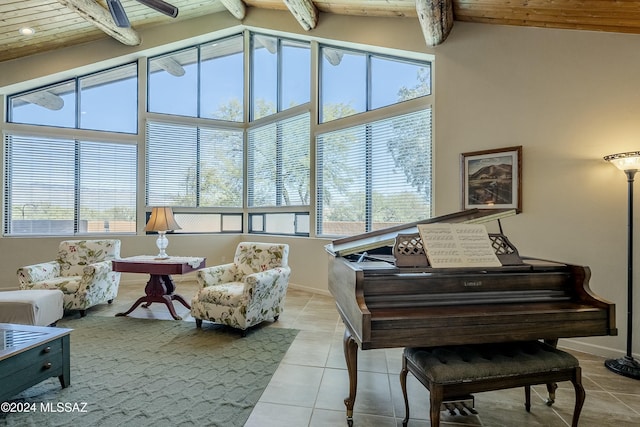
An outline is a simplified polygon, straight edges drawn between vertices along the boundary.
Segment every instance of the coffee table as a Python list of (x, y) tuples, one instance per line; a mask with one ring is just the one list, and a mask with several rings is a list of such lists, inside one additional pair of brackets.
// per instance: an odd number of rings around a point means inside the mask
[(58, 376), (62, 389), (70, 385), (70, 334), (72, 329), (0, 323), (0, 385), (0, 402), (4, 402), (26, 389), (46, 379), (54, 376)]
[(159, 259), (153, 256), (142, 255), (114, 260), (112, 262), (112, 271), (134, 273), (149, 273), (150, 278), (145, 287), (145, 296), (140, 297), (126, 312), (119, 313), (115, 316), (126, 316), (132, 312), (141, 304), (144, 308), (148, 308), (153, 302), (164, 303), (175, 320), (181, 320), (181, 317), (177, 315), (172, 301), (176, 300), (189, 309), (191, 308), (184, 298), (175, 292), (176, 287), (170, 275), (175, 274), (185, 274), (205, 267), (206, 258), (196, 257), (171, 257), (164, 259)]

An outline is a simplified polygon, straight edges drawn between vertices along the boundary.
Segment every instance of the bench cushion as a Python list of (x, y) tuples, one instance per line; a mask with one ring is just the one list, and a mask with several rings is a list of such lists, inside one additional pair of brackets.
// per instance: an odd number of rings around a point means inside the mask
[(574, 368), (579, 366), (579, 362), (574, 356), (539, 341), (451, 346), (427, 348), (406, 348), (404, 353), (406, 358), (418, 366), (427, 378), (435, 384), (448, 384), (509, 377)]

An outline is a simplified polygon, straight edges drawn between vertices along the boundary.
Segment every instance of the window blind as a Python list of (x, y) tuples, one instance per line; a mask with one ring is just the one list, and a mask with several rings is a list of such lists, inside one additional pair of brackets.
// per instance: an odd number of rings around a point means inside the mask
[[(4, 235), (71, 235), (80, 233), (123, 232), (135, 232), (136, 166), (136, 145), (48, 138), (7, 134), (5, 138), (5, 204)], [(117, 230), (111, 227), (111, 221), (119, 222)]]
[(250, 129), (248, 135), (248, 206), (256, 207), (306, 205), (310, 204), (309, 185), (310, 167), (309, 163), (310, 143), (310, 113), (305, 114)]
[(136, 233), (136, 219), (137, 151), (135, 145), (109, 144), (90, 142), (82, 142), (79, 146), (79, 208), (81, 221), (99, 221), (91, 227), (93, 231)]
[(318, 235), (351, 235), (430, 217), (431, 211), (431, 109), (411, 113), (318, 135), (317, 140), (317, 182), (318, 202), (317, 213)]
[(182, 207), (212, 206), (242, 207), (242, 180), (243, 138), (241, 130), (236, 130), (209, 128), (184, 124), (148, 122), (146, 130), (147, 153), (146, 158), (146, 201), (148, 206), (168, 205)]

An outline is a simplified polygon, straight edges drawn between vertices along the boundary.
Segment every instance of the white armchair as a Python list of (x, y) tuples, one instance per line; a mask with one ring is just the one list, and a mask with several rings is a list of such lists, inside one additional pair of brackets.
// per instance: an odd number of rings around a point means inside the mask
[(198, 271), (196, 277), (200, 288), (191, 303), (191, 314), (196, 320), (197, 327), (201, 327), (204, 320), (222, 324), (241, 330), (244, 337), (250, 327), (267, 320), (277, 321), (283, 310), (291, 270), (288, 265), (288, 245), (282, 244), (241, 242), (236, 249), (233, 263), (204, 268)]
[(107, 302), (111, 303), (117, 294), (121, 273), (112, 271), (111, 260), (120, 257), (121, 240), (70, 240), (59, 243), (57, 260), (22, 267), (17, 270), (18, 279), (21, 289), (58, 289), (63, 292), (64, 310), (79, 310), (82, 317), (86, 316), (86, 309), (95, 305)]

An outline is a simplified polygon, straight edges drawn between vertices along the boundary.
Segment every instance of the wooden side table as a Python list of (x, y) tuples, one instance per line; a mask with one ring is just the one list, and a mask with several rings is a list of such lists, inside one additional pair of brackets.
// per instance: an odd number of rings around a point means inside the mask
[(151, 276), (145, 288), (145, 296), (140, 297), (126, 312), (116, 314), (116, 316), (126, 316), (132, 312), (141, 304), (147, 309), (153, 302), (164, 303), (175, 320), (181, 320), (181, 317), (177, 315), (172, 301), (176, 300), (189, 309), (191, 308), (184, 298), (175, 292), (176, 287), (170, 275), (175, 274), (185, 274), (205, 267), (206, 258), (194, 257), (170, 257), (166, 259), (157, 259), (153, 256), (144, 255), (112, 260), (112, 271), (134, 273), (146, 273)]

